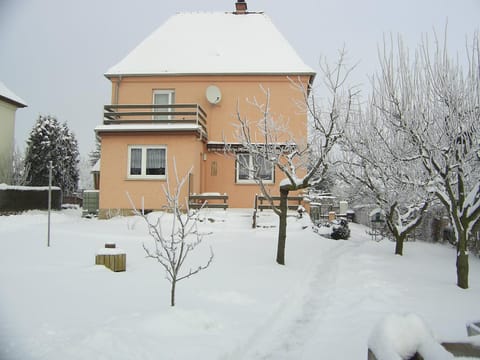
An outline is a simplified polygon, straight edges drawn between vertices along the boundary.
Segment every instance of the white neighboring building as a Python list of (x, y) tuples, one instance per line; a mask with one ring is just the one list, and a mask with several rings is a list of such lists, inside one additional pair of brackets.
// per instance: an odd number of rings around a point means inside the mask
[(27, 107), (26, 102), (11, 91), (0, 80), (0, 183), (8, 181), (10, 179), (11, 169), (11, 163), (14, 147), (14, 138), (15, 114), (17, 109)]

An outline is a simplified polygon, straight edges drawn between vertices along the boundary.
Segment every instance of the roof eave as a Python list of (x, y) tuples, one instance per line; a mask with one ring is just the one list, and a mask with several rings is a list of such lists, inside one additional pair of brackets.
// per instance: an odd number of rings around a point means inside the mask
[(284, 71), (286, 72), (223, 72), (215, 73), (211, 72), (201, 73), (168, 72), (162, 73), (117, 73), (105, 73), (104, 75), (107, 79), (129, 77), (142, 77), (163, 76), (167, 77), (174, 76), (310, 76), (312, 84), (316, 74), (314, 71), (303, 71), (291, 72)]
[(27, 105), (23, 103), (19, 102), (4, 96), (0, 95), (0, 100), (8, 103), (17, 107), (18, 108), (23, 108), (27, 107)]

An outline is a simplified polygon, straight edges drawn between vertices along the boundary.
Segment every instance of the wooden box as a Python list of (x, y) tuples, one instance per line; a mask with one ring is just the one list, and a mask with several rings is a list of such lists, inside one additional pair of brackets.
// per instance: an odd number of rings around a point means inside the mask
[(115, 248), (115, 246), (111, 244), (106, 244), (105, 248), (100, 250), (96, 255), (95, 260), (95, 265), (103, 265), (115, 272), (119, 272), (126, 271), (126, 254), (123, 250)]

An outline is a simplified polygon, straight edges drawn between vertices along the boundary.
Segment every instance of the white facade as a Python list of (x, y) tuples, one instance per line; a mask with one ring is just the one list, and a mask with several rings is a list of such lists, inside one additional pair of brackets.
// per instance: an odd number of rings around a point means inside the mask
[(11, 163), (14, 147), (14, 138), (15, 116), (16, 110), (27, 106), (25, 102), (8, 89), (1, 81), (0, 83), (0, 183), (9, 180), (9, 176), (11, 172)]

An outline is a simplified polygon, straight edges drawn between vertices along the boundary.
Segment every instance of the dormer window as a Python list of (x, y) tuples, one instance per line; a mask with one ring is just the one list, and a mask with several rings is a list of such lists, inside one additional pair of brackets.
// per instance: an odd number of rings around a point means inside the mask
[[(175, 90), (154, 90), (153, 95), (153, 105), (161, 105), (161, 107), (157, 107), (152, 110), (155, 112), (172, 112), (172, 108), (168, 106), (175, 103)], [(154, 115), (152, 120), (170, 120), (172, 115), (165, 114), (159, 115)]]

